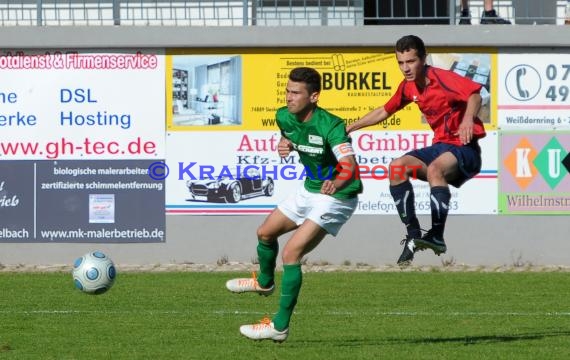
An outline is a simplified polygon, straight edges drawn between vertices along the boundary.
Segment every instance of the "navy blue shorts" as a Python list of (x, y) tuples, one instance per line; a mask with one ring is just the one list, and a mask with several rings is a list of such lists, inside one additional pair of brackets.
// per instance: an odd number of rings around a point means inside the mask
[(419, 159), (428, 166), (438, 157), (442, 154), (449, 151), (455, 156), (458, 161), (459, 175), (448, 183), (458, 188), (480, 172), (482, 163), (481, 156), (481, 148), (476, 140), (464, 146), (460, 146), (443, 143), (437, 143), (427, 147), (410, 151), (405, 155), (410, 155)]

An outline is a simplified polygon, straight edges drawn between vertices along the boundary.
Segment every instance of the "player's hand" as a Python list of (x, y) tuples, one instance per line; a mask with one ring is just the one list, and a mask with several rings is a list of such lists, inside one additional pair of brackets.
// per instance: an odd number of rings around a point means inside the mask
[(332, 194), (336, 193), (337, 189), (333, 182), (329, 180), (325, 180), (322, 185), (320, 192), (323, 194), (330, 195), (334, 195)]
[(465, 117), (459, 126), (458, 132), (454, 135), (459, 136), (461, 143), (465, 145), (471, 142), (471, 141), (473, 137), (473, 129), (474, 125), (473, 118), (469, 117)]
[(292, 150), (293, 148), (291, 141), (283, 137), (279, 140), (278, 147), (277, 146), (279, 156), (283, 158), (288, 156)]

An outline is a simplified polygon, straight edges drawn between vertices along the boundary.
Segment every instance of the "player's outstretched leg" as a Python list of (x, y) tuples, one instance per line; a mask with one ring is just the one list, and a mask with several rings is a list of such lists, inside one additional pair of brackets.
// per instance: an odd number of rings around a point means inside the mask
[(413, 260), (415, 251), (417, 251), (414, 239), (421, 237), (421, 233), (418, 220), (415, 211), (415, 197), (412, 185), (408, 180), (402, 183), (397, 185), (390, 185), (390, 192), (392, 196), (402, 223), (406, 226), (407, 234), (405, 238), (401, 241), (401, 245), (404, 245), (402, 253), (396, 263), (401, 266), (409, 266)]
[(255, 271), (250, 278), (237, 278), (226, 281), (226, 288), (230, 291), (236, 293), (252, 292), (257, 293), (261, 295), (267, 296), (272, 294), (275, 290), (275, 286), (273, 283), (269, 288), (264, 288), (259, 285)]
[(282, 331), (275, 330), (274, 323), (268, 318), (263, 318), (259, 323), (250, 325), (244, 325), (240, 327), (240, 333), (250, 339), (255, 340), (272, 340), (276, 342), (282, 342), (286, 340), (289, 332), (288, 328)]

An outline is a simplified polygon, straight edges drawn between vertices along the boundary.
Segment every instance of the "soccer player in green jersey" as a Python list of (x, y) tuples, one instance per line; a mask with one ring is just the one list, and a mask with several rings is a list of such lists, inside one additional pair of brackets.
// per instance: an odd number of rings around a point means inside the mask
[(274, 275), (279, 248), (278, 237), (286, 233), (294, 231), (282, 250), (283, 273), (279, 309), (272, 319), (266, 318), (257, 324), (240, 326), (240, 333), (247, 337), (256, 340), (267, 339), (282, 342), (288, 337), (290, 320), (298, 298), (302, 282), (301, 258), (318, 245), (327, 234), (337, 235), (341, 227), (355, 211), (358, 201), (358, 194), (362, 192), (362, 184), (358, 175), (358, 169), (350, 139), (347, 134), (343, 120), (317, 105), (321, 88), (321, 75), (313, 68), (302, 67), (291, 70), (286, 88), (286, 106), (277, 110), (276, 119), (282, 135), (278, 145), (278, 152), (281, 157), (287, 157), (291, 151), (297, 151), (301, 162), (305, 167), (307, 177), (300, 187), (279, 205), (265, 220), (257, 230), (258, 245), (259, 273), (251, 278), (230, 279), (225, 286), (234, 293), (252, 292), (267, 296), (275, 290)]

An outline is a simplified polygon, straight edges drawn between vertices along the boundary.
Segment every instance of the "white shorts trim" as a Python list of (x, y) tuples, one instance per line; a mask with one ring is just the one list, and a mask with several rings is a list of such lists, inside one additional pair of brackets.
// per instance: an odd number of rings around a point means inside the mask
[(330, 234), (336, 236), (343, 224), (347, 222), (354, 212), (358, 203), (358, 198), (356, 197), (349, 199), (337, 199), (331, 196), (318, 193), (312, 193), (307, 191), (302, 184), (295, 192), (291, 194), (282, 202), (278, 205), (278, 209), (287, 217), (298, 225), (301, 225), (304, 221), (308, 219), (314, 222)]

